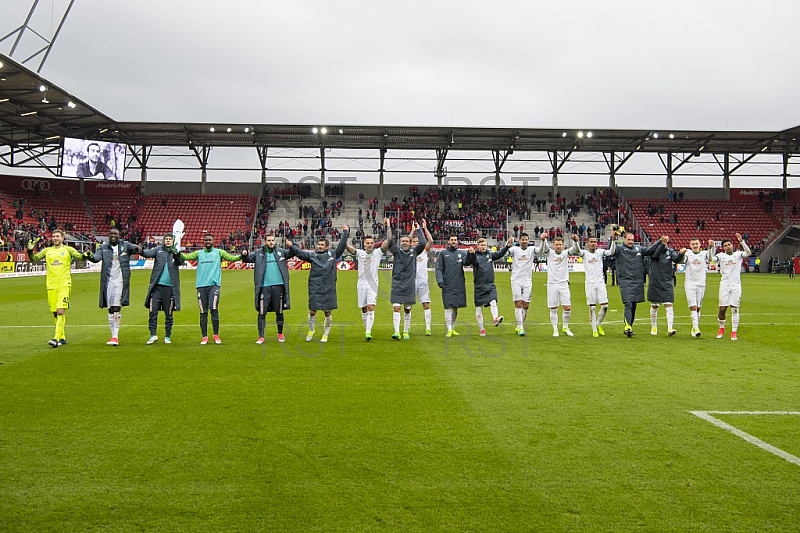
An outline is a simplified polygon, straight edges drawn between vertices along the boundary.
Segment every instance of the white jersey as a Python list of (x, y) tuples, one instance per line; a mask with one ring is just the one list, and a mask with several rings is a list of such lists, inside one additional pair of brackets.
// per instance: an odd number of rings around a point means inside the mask
[(530, 283), (532, 275), (533, 261), (535, 251), (533, 246), (529, 246), (524, 249), (518, 246), (513, 246), (507, 250), (513, 261), (512, 266), (511, 283)]
[(709, 257), (709, 252), (705, 250), (695, 253), (691, 250), (687, 250), (685, 254), (685, 273), (684, 286), (706, 286), (706, 276)]
[(379, 248), (375, 248), (371, 254), (361, 249), (356, 250), (356, 256), (358, 263), (358, 285), (365, 285), (376, 288), (378, 287), (378, 275), (379, 265), (383, 255), (383, 251)]
[(416, 256), (416, 270), (415, 287), (419, 287), (428, 284), (428, 251), (424, 251)]
[(749, 252), (741, 251), (734, 251), (731, 255), (723, 252), (718, 253), (715, 257), (718, 267), (721, 273), (720, 285), (740, 285), (741, 281), (741, 265), (744, 258), (749, 257)]
[(111, 284), (120, 284), (123, 282), (119, 256), (120, 252), (120, 245), (109, 245), (112, 252), (112, 262), (111, 267), (109, 270), (108, 279)]
[(581, 249), (579, 254), (583, 261), (585, 273), (585, 283), (588, 284), (596, 283), (605, 284), (603, 277), (604, 272), (603, 263), (604, 256), (613, 255), (612, 249), (606, 250), (598, 249), (593, 252), (591, 252), (585, 249)]
[(551, 248), (547, 253), (547, 265), (548, 285), (557, 284), (564, 284), (568, 283), (569, 269), (569, 252), (565, 248), (561, 253), (557, 253)]

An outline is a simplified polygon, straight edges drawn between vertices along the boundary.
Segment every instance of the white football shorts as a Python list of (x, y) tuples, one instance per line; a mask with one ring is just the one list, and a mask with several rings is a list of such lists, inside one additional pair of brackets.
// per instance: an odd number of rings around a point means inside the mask
[(548, 284), (547, 287), (548, 308), (554, 308), (560, 306), (571, 306), (571, 296), (568, 284), (564, 283), (558, 284)]
[(685, 285), (684, 287), (687, 301), (689, 307), (696, 307), (701, 308), (703, 302), (705, 290), (705, 286), (701, 285)]
[(511, 285), (512, 291), (512, 295), (513, 301), (520, 301), (531, 302), (531, 297), (532, 284), (530, 281), (527, 283), (523, 283), (512, 281)]
[(585, 288), (586, 300), (588, 305), (608, 304), (608, 297), (606, 285), (603, 283), (586, 283)]
[(719, 306), (722, 307), (730, 306), (739, 308), (742, 294), (741, 283), (736, 285), (720, 285), (719, 290)]

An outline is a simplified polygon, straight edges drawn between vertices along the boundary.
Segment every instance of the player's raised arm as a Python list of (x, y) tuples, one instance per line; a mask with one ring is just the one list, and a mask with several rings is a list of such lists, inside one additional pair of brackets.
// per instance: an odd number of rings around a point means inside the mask
[(663, 236), (655, 242), (648, 248), (642, 251), (642, 256), (659, 256), (662, 252), (665, 245), (664, 239), (667, 237)]
[(343, 225), (343, 230), (342, 235), (335, 251), (335, 257), (337, 258), (341, 256), (345, 249), (347, 245), (347, 239), (349, 238), (350, 230), (348, 225)]
[(509, 249), (513, 244), (513, 238), (510, 238), (503, 247), (495, 252), (491, 253), (491, 260), (496, 261), (500, 259), (505, 256)]
[[(422, 224), (422, 228), (424, 232), (427, 242), (424, 249), (426, 251), (430, 251), (432, 244), (433, 240), (427, 226), (427, 220), (423, 217)], [(421, 238), (419, 242), (422, 242)]]
[(188, 253), (181, 253), (180, 255), (182, 259), (182, 260), (186, 261), (187, 260), (197, 260), (199, 256), (199, 250), (194, 250), (196, 251), (186, 254)]
[(707, 255), (709, 259), (715, 255), (716, 251), (716, 247), (715, 243), (713, 239), (709, 239), (707, 245), (708, 243), (707, 251)]
[(304, 261), (310, 261), (311, 257), (309, 252), (302, 250), (296, 243), (292, 243), (292, 241), (287, 239), (286, 242), (290, 247), (289, 250), (293, 255)]
[(579, 243), (579, 238), (577, 234), (572, 234), (571, 239), (572, 237), (573, 244), (570, 248), (568, 252), (569, 255), (580, 255), (581, 253), (581, 249)]
[(227, 261), (232, 262), (240, 261), (242, 259), (242, 255), (241, 254), (233, 255), (221, 249), (218, 249), (220, 257), (220, 259)]
[(386, 253), (389, 249), (391, 245), (392, 241), (392, 234), (389, 227), (389, 219), (384, 217), (384, 226), (386, 229), (386, 238), (380, 247), (383, 253)]
[(82, 260), (84, 259), (84, 255), (82, 254), (77, 250), (73, 247), (69, 246), (65, 246), (65, 247), (67, 251), (70, 255), (73, 258), (77, 260)]
[(610, 243), (609, 248), (608, 248), (602, 252), (606, 256), (612, 256), (616, 254), (616, 240), (612, 238)]
[(544, 231), (541, 235), (541, 243), (539, 247), (534, 247), (534, 253), (538, 254), (541, 253), (547, 253), (549, 250), (549, 246), (547, 238), (548, 238), (548, 234)]
[(737, 239), (741, 245), (743, 250), (742, 257), (749, 257), (751, 254), (751, 250), (741, 235), (742, 234), (736, 233), (735, 235)]
[(39, 239), (38, 237), (35, 239), (30, 239), (27, 244), (26, 249), (29, 262), (37, 262), (41, 260), (45, 257), (46, 253), (46, 249), (44, 249), (37, 254), (32, 253)]
[(100, 244), (94, 252), (88, 251), (84, 254), (85, 259), (91, 262), (96, 263), (100, 262), (102, 259), (102, 246)]

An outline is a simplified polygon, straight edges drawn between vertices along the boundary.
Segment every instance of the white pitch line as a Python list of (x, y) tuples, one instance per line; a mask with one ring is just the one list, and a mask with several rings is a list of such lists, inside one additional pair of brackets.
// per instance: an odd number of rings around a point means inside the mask
[(753, 414), (776, 415), (800, 415), (800, 412), (760, 412), (756, 411), (752, 412), (744, 412), (705, 411), (688, 411), (692, 414), (711, 423), (716, 426), (727, 431), (760, 448), (784, 459), (789, 462), (800, 466), (800, 458), (782, 450), (763, 441), (735, 427), (712, 416), (708, 413), (721, 414)]

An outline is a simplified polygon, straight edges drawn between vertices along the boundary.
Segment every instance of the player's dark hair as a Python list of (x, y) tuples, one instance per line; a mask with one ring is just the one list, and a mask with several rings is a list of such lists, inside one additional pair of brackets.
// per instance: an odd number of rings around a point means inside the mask
[(204, 240), (206, 236), (207, 237), (212, 237), (213, 240), (213, 234), (209, 233), (206, 233), (204, 236)]
[(319, 242), (323, 242), (325, 243), (327, 248), (331, 247), (330, 246), (330, 242), (325, 238), (321, 238), (317, 241)]
[(520, 238), (525, 237), (529, 237), (529, 235), (528, 234), (523, 232), (523, 233), (520, 234)]
[(115, 231), (119, 233), (121, 233), (119, 229), (120, 228), (114, 227), (113, 227), (109, 229), (109, 232)]
[(375, 238), (371, 235), (365, 235), (364, 237), (364, 241), (368, 240), (369, 239), (375, 240), (373, 239)]
[(727, 242), (733, 242), (729, 239), (723, 239), (721, 242), (722, 247)]
[(449, 239), (454, 237), (458, 239), (460, 237), (456, 234), (451, 234), (450, 236), (449, 234), (448, 241)]

